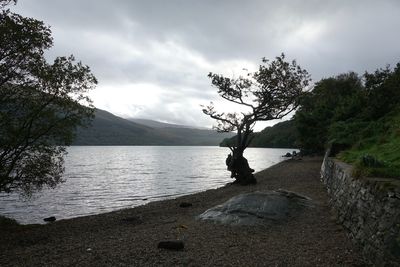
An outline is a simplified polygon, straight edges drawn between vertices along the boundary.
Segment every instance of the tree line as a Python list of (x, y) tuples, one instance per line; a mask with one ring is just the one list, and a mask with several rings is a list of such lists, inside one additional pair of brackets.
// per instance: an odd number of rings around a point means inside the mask
[(392, 69), (388, 66), (378, 69), (374, 72), (370, 73), (367, 72), (361, 76), (353, 72), (338, 75), (334, 77), (323, 79), (315, 84), (313, 90), (304, 93), (300, 100), (300, 105), (294, 117), (294, 121), (298, 131), (298, 143), (301, 149), (310, 152), (323, 152), (328, 142), (333, 142), (345, 145), (350, 147), (359, 141), (372, 136), (374, 131), (383, 131), (376, 123), (382, 118), (398, 111), (400, 103), (400, 64), (398, 64)]
[(362, 75), (352, 72), (342, 74), (317, 82), (312, 90), (303, 94), (300, 100), (300, 105), (293, 119), (297, 129), (299, 147), (306, 153), (323, 153), (327, 147), (332, 146), (340, 159), (355, 165), (355, 176), (372, 176), (400, 178), (400, 62), (393, 68), (387, 66), (370, 73), (366, 72)]

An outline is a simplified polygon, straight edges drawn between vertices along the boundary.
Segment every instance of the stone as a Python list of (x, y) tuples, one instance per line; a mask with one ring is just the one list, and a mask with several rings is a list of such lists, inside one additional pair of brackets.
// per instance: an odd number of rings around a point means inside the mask
[(183, 208), (192, 207), (193, 206), (192, 203), (187, 202), (184, 202), (180, 203), (179, 207)]
[(184, 249), (184, 245), (183, 241), (179, 240), (168, 240), (166, 241), (162, 241), (158, 243), (158, 248), (166, 249), (171, 250), (182, 250)]
[(52, 216), (50, 217), (49, 217), (42, 219), (46, 222), (52, 222), (56, 221), (56, 217)]
[(290, 217), (295, 215), (303, 210), (303, 208), (313, 206), (311, 199), (293, 192), (282, 190), (278, 190), (276, 191), (270, 191), (256, 192), (238, 195), (230, 199), (226, 202), (209, 209), (197, 217), (201, 220), (208, 220), (224, 224), (235, 225), (248, 225), (265, 224), (269, 222), (274, 222), (286, 220)]
[(329, 203), (336, 209), (339, 222), (348, 230), (348, 233), (361, 248), (366, 259), (379, 266), (397, 266), (400, 261), (400, 244), (395, 242), (400, 242), (400, 205), (400, 200), (396, 197), (397, 191), (390, 190), (384, 190), (376, 184), (382, 179), (374, 178), (367, 179), (358, 179), (352, 176), (352, 167), (349, 165), (332, 158), (326, 156), (321, 167), (321, 179), (326, 186), (330, 199)]

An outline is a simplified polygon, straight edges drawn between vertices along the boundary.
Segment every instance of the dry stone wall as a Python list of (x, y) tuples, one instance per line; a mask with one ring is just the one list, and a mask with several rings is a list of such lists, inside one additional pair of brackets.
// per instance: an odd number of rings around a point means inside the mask
[(352, 166), (344, 163), (332, 158), (328, 157), (328, 152), (324, 159), (321, 169), (321, 178), (326, 187), (331, 200), (331, 204), (334, 208), (337, 214), (338, 221), (347, 229), (350, 236), (360, 247), (365, 257), (377, 266), (400, 266), (400, 192), (399, 187), (391, 186), (390, 180), (384, 179), (357, 179), (352, 176)]

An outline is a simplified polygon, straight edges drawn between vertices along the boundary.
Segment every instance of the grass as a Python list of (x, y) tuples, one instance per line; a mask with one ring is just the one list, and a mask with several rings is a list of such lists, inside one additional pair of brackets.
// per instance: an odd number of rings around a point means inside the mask
[(338, 158), (355, 166), (355, 176), (380, 177), (384, 177), (400, 179), (400, 112), (395, 112), (398, 114), (392, 114), (384, 118), (377, 123), (383, 127), (379, 127), (382, 131), (376, 131), (371, 135), (365, 137), (360, 140), (350, 149), (339, 153)]

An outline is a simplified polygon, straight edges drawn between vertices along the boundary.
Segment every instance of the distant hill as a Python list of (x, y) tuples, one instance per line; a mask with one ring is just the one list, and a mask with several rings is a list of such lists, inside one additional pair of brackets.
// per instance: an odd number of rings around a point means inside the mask
[[(271, 127), (267, 127), (260, 132), (253, 133), (254, 137), (249, 147), (257, 147), (280, 148), (296, 148), (296, 142), (297, 130), (293, 120), (288, 120), (290, 121), (285, 121), (277, 124)], [(223, 146), (227, 146), (229, 144), (234, 144), (235, 140), (235, 136), (231, 138), (228, 138), (223, 140), (223, 142), (219, 145)]]
[[(95, 117), (91, 124), (88, 128), (78, 128), (77, 135), (73, 145), (197, 145), (212, 146), (217, 145), (225, 138), (230, 137), (234, 134), (223, 134), (210, 130), (190, 128), (189, 126), (184, 126), (169, 124), (147, 120), (141, 120), (142, 124), (116, 116), (109, 112), (97, 108), (95, 112)], [(153, 127), (147, 126), (151, 123)]]
[(127, 119), (127, 120), (143, 125), (153, 128), (187, 128), (200, 129), (195, 127), (190, 126), (174, 124), (165, 123), (157, 121), (146, 119), (128, 118)]

